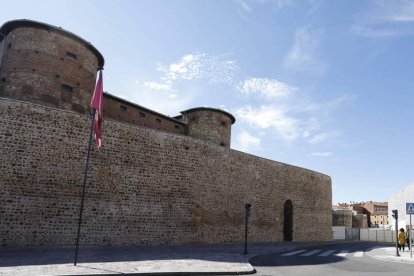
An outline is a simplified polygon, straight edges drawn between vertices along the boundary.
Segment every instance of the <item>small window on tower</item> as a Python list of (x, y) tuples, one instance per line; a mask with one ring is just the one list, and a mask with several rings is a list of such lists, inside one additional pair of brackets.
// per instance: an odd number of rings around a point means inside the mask
[(156, 118), (156, 122), (161, 123), (161, 119), (160, 118)]
[(66, 56), (72, 59), (77, 59), (77, 55), (71, 52), (67, 51), (66, 55), (68, 55)]
[(121, 111), (127, 112), (125, 111), (127, 111), (127, 107), (123, 105), (120, 105), (120, 107)]
[(143, 112), (139, 112), (140, 117), (141, 117), (145, 118), (146, 116), (147, 115)]
[(62, 85), (62, 90), (66, 92), (73, 92), (73, 87), (63, 84)]
[(176, 130), (177, 129), (180, 129), (180, 126), (179, 125), (175, 125)]

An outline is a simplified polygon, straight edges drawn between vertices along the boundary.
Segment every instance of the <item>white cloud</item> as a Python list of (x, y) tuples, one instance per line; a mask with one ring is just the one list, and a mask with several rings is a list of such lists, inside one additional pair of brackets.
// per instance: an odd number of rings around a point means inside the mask
[[(134, 95), (139, 101), (143, 105), (158, 111), (170, 114), (174, 114), (181, 110), (188, 108), (192, 106), (191, 102), (200, 95), (208, 84), (216, 83), (231, 85), (235, 75), (240, 71), (237, 62), (228, 58), (224, 55), (216, 56), (201, 53), (191, 53), (181, 57), (178, 61), (170, 64), (158, 64), (156, 69), (160, 75), (158, 81), (141, 81), (142, 89)], [(197, 86), (201, 89), (187, 89), (197, 82)]]
[(162, 84), (154, 82), (144, 82), (144, 86), (151, 89), (155, 90), (170, 91), (171, 89), (171, 85), (169, 84)]
[(240, 120), (246, 122), (251, 125), (264, 129), (273, 129), (277, 134), (279, 136), (286, 141), (292, 141), (298, 138), (300, 133), (299, 122), (294, 118), (287, 115), (286, 112), (273, 106), (262, 106), (258, 108), (254, 108), (250, 106), (246, 106), (236, 110), (236, 114)]
[(157, 70), (163, 73), (162, 80), (167, 83), (205, 79), (210, 82), (215, 83), (227, 83), (231, 82), (234, 75), (238, 70), (238, 66), (236, 61), (227, 59), (223, 56), (213, 56), (202, 53), (203, 54), (188, 54), (183, 56), (178, 62), (167, 65), (159, 64)]
[(380, 37), (384, 38), (388, 37), (409, 36), (414, 35), (414, 2), (405, 0), (396, 0), (392, 1), (374, 1), (363, 15), (358, 18), (358, 22), (351, 28), (353, 32), (358, 35), (370, 37)]
[(237, 136), (236, 141), (237, 144), (236, 144), (235, 148), (240, 150), (241, 151), (248, 152), (253, 149), (258, 148), (260, 147), (261, 139), (258, 137), (252, 135), (248, 132), (244, 130)]
[(245, 2), (247, 1), (240, 0), (236, 0), (235, 2), (240, 5), (240, 6), (244, 12), (249, 13), (253, 12), (252, 11), (252, 8)]
[(297, 89), (282, 82), (276, 80), (265, 78), (250, 78), (245, 80), (237, 85), (237, 90), (246, 95), (255, 95), (269, 99), (280, 97), (288, 96), (293, 91)]
[(292, 47), (287, 55), (284, 60), (284, 68), (291, 69), (297, 71), (307, 71), (322, 75), (325, 73), (327, 66), (325, 63), (317, 58), (317, 52), (319, 45), (321, 37), (321, 31), (314, 31), (307, 27), (301, 27), (296, 30)]
[(331, 152), (316, 152), (308, 154), (312, 156), (323, 157), (328, 157), (332, 156), (333, 153)]
[(309, 142), (312, 144), (314, 144), (325, 141), (327, 139), (328, 135), (327, 133), (319, 133), (321, 134), (314, 135), (314, 136), (310, 138)]

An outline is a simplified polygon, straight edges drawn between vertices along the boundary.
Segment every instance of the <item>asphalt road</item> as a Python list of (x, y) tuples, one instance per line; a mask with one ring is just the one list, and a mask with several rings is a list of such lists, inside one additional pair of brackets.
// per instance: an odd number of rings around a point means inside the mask
[(368, 256), (371, 249), (379, 245), (376, 243), (359, 243), (353, 243), (332, 245), (328, 245), (313, 247), (299, 248), (293, 251), (279, 252), (279, 253), (256, 257), (251, 259), (251, 263), (257, 271), (257, 275), (265, 276), (276, 275), (278, 276), (285, 275), (293, 276), (298, 275), (305, 276), (316, 275), (333, 275), (337, 276), (362, 275), (414, 275), (414, 265), (412, 264), (390, 262), (373, 259)]

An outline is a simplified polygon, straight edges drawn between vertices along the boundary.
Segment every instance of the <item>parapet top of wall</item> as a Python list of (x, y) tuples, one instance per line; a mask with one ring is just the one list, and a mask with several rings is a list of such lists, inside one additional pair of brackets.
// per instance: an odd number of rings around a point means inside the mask
[[(0, 33), (6, 35), (16, 28), (23, 27), (39, 28), (55, 32), (72, 39), (76, 40), (82, 44), (90, 50), (95, 54), (98, 60), (98, 66), (103, 68), (104, 64), (104, 58), (102, 54), (89, 42), (80, 37), (73, 33), (65, 30), (60, 27), (58, 27), (48, 24), (31, 20), (23, 19), (15, 20), (9, 21), (3, 24), (0, 28)], [(4, 39), (0, 36), (0, 41)]]
[(214, 108), (206, 107), (195, 107), (197, 108), (193, 108), (183, 111), (179, 112), (184, 115), (190, 113), (201, 111), (211, 111), (221, 113), (229, 117), (233, 125), (235, 122), (235, 117), (231, 114), (230, 113), (223, 110)]

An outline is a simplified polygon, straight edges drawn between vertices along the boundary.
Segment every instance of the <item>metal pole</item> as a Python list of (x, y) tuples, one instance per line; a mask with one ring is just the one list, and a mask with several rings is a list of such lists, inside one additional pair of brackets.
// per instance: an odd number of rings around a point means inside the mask
[(242, 254), (247, 254), (248, 252), (247, 253), (247, 248), (248, 232), (248, 212), (246, 208), (245, 215), (245, 238), (244, 253)]
[(94, 109), (91, 113), (91, 118), (92, 122), (91, 124), (89, 141), (87, 157), (85, 165), (84, 177), (83, 186), (80, 209), (78, 226), (77, 233), (76, 246), (75, 253), (74, 266), (76, 266), (78, 259), (78, 253), (80, 236), (81, 226), (82, 221), (83, 209), (85, 195), (86, 185), (87, 175), (89, 163), (91, 149), (93, 134), (94, 125), (95, 117), (96, 110)]
[(409, 240), (408, 243), (410, 246), (410, 256), (412, 259), (412, 242), (411, 244), (412, 236), (412, 214), (410, 214), (410, 226), (409, 230), (408, 235)]
[(398, 246), (398, 219), (395, 219), (396, 239), (396, 256), (401, 256), (399, 255)]

